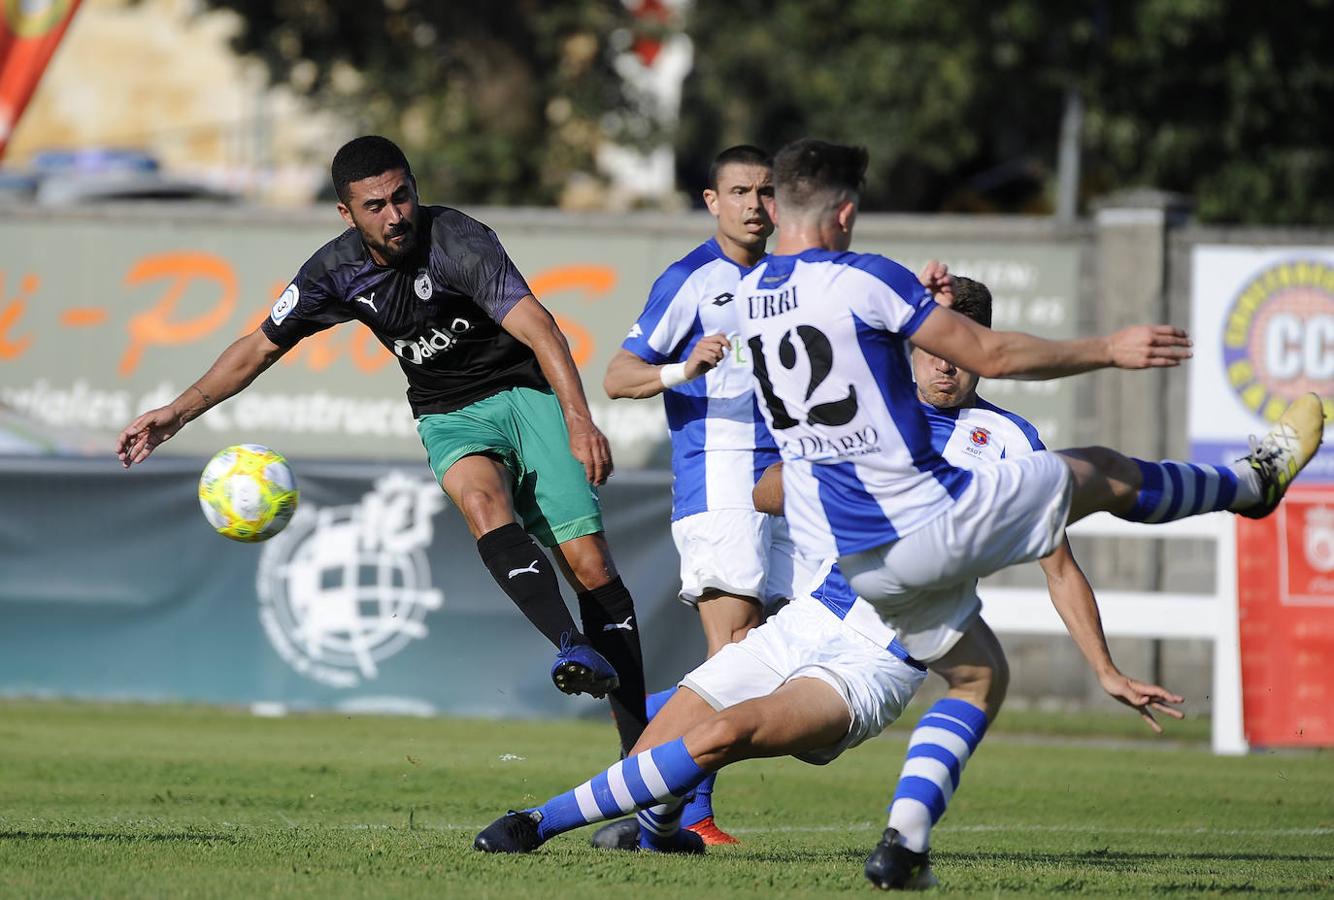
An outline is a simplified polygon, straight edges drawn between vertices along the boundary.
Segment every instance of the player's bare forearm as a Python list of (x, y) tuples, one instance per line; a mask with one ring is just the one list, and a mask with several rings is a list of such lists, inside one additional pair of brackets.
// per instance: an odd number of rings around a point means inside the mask
[(243, 390), (285, 353), (285, 349), (271, 342), (260, 328), (237, 340), (224, 351), (204, 374), (169, 405), (184, 424), (197, 418), (209, 409)]
[(1095, 595), (1090, 584), (1074, 558), (1067, 538), (1056, 551), (1039, 562), (1047, 579), (1049, 595), (1053, 605), (1089, 666), (1100, 679), (1118, 673), (1108, 648)]
[(1185, 332), (1170, 326), (1132, 326), (1108, 336), (1055, 341), (1020, 332), (994, 331), (948, 309), (937, 309), (926, 317), (912, 337), (913, 343), (926, 351), (985, 377), (1042, 380), (1064, 377), (1104, 368), (1140, 369), (1176, 366), (1191, 356), (1191, 343)]
[(256, 331), (237, 340), (224, 351), (204, 375), (169, 404), (143, 413), (128, 425), (117, 438), (116, 453), (123, 466), (127, 468), (146, 459), (156, 447), (172, 437), (187, 423), (203, 414), (208, 409), (242, 390), (286, 351), (273, 343), (257, 328)]
[(782, 461), (768, 466), (761, 477), (756, 483), (752, 491), (752, 498), (755, 509), (760, 512), (780, 516), (784, 514), (782, 472)]
[(612, 399), (641, 399), (654, 397), (665, 389), (661, 376), (661, 367), (647, 362), (628, 350), (620, 349), (613, 357), (608, 366), (603, 385), (606, 395)]

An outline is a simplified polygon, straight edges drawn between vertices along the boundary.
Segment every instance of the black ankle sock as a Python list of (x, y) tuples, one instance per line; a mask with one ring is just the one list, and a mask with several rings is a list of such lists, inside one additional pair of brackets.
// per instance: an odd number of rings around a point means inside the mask
[(482, 560), (498, 584), (536, 628), (556, 647), (560, 647), (563, 638), (575, 643), (586, 643), (574, 622), (561, 594), (553, 566), (544, 553), (519, 524), (511, 523), (480, 536), (477, 543)]
[(619, 687), (608, 695), (624, 753), (628, 753), (638, 740), (646, 725), (643, 660), (633, 599), (619, 577), (607, 584), (578, 595), (581, 617), (586, 635), (591, 645), (615, 667), (620, 681)]

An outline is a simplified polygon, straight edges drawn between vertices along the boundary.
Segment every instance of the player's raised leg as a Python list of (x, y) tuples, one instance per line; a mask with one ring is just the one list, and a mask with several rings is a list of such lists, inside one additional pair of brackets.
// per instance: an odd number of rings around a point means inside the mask
[(561, 542), (554, 550), (568, 581), (577, 590), (581, 620), (592, 649), (612, 664), (619, 677), (609, 688), (608, 696), (624, 753), (634, 746), (643, 732), (647, 720), (641, 643), (633, 598), (617, 573), (604, 534), (600, 531)]
[[(498, 585), (543, 635), (586, 674), (579, 687), (597, 694), (605, 693), (618, 676), (609, 663), (594, 651), (575, 623), (563, 600), (551, 561), (516, 520), (511, 495), (512, 473), (503, 465), (488, 455), (475, 454), (462, 457), (445, 471), (441, 485), (462, 514), (477, 543), (479, 554)], [(563, 664), (558, 657), (557, 670)], [(553, 670), (553, 679), (561, 672)]]
[(1316, 394), (1306, 394), (1294, 400), (1269, 433), (1258, 439), (1251, 437), (1251, 453), (1227, 467), (1164, 460), (1153, 462), (1132, 458), (1102, 446), (1059, 451), (1073, 474), (1074, 487), (1069, 520), (1075, 521), (1091, 513), (1105, 510), (1130, 521), (1159, 523), (1208, 512), (1227, 510), (1256, 519), (1267, 515), (1275, 509), (1295, 477), (1314, 456), (1323, 439), (1324, 417), (1321, 399)]
[(929, 862), (930, 829), (939, 821), (958, 786), (964, 766), (972, 756), (1004, 701), (1009, 677), (1008, 665), (999, 641), (983, 621), (977, 618), (950, 651), (929, 666), (949, 684), (947, 695), (933, 705), (915, 727), (889, 812), (888, 828), (866, 861), (865, 874), (875, 886), (887, 889), (914, 889), (935, 885)]

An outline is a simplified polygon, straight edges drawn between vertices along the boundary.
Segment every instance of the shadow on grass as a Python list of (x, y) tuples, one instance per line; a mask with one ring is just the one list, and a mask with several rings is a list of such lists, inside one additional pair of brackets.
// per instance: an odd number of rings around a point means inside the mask
[(175, 833), (130, 833), (110, 831), (46, 831), (0, 830), (0, 842), (9, 840), (20, 841), (76, 841), (109, 842), (130, 844), (143, 843), (239, 843), (235, 834), (219, 834), (203, 832)]
[(1307, 854), (1279, 853), (1210, 853), (1196, 852), (1182, 853), (1165, 850), (1160, 852), (1086, 851), (1062, 853), (1004, 852), (961, 852), (933, 853), (932, 862), (954, 862), (987, 863), (1001, 861), (1008, 863), (1024, 862), (1039, 865), (1065, 866), (1072, 865), (1118, 869), (1130, 868), (1144, 862), (1188, 860), (1207, 862), (1271, 862), (1334, 863), (1334, 854), (1311, 853)]

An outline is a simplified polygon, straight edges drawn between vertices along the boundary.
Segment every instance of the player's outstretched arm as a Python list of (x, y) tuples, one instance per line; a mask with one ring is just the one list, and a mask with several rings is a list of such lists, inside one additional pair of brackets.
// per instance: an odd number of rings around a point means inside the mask
[(655, 396), (666, 389), (701, 376), (714, 368), (724, 359), (731, 348), (731, 343), (726, 335), (720, 333), (701, 337), (683, 363), (656, 365), (647, 362), (629, 350), (621, 349), (612, 357), (604, 379), (604, 389), (610, 399), (630, 398), (641, 399)]
[(286, 349), (274, 344), (259, 328), (237, 340), (222, 353), (204, 375), (170, 404), (143, 413), (128, 425), (117, 438), (116, 453), (124, 468), (144, 461), (155, 448), (176, 434), (185, 424), (201, 415), (210, 408), (241, 391), (285, 353)]
[(530, 293), (524, 296), (504, 317), (500, 324), (508, 332), (531, 349), (560, 403), (569, 433), (571, 452), (584, 467), (590, 484), (601, 485), (613, 472), (613, 463), (609, 443), (592, 419), (579, 375), (570, 353), (568, 342), (552, 316)]
[(1106, 641), (1095, 596), (1090, 584), (1074, 557), (1067, 538), (1055, 552), (1039, 561), (1047, 578), (1051, 600), (1071, 636), (1106, 692), (1117, 701), (1135, 709), (1154, 732), (1161, 733), (1162, 729), (1154, 717), (1155, 712), (1176, 719), (1184, 718), (1184, 713), (1170, 705), (1182, 703), (1184, 699), (1160, 686), (1132, 679), (1121, 673), (1112, 660)]
[(985, 377), (1047, 380), (1104, 368), (1138, 369), (1176, 366), (1191, 356), (1191, 341), (1183, 330), (1167, 325), (1133, 326), (1102, 337), (1054, 341), (1019, 332), (993, 331), (949, 309), (939, 309), (931, 312), (912, 336), (913, 343), (926, 351)]

